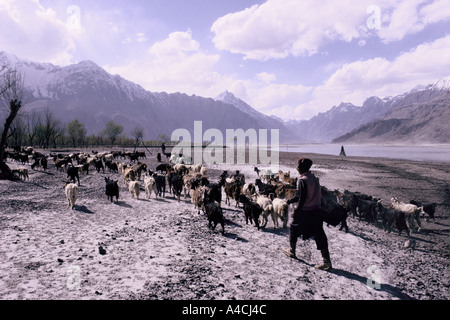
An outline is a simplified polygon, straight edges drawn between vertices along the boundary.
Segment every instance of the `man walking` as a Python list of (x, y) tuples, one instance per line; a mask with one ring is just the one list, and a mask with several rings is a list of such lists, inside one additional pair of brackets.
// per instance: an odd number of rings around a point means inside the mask
[(323, 219), (320, 214), (321, 200), (321, 188), (318, 177), (311, 173), (310, 169), (313, 163), (312, 160), (305, 158), (298, 159), (297, 169), (300, 174), (300, 178), (298, 184), (298, 191), (297, 196), (289, 200), (288, 204), (297, 202), (298, 204), (293, 213), (293, 220), (290, 227), (290, 248), (282, 250), (288, 257), (296, 258), (296, 246), (298, 237), (302, 236), (304, 240), (314, 237), (317, 248), (321, 252), (323, 259), (323, 263), (315, 266), (316, 269), (325, 270), (330, 270), (332, 266), (328, 249), (328, 243), (326, 235), (323, 229)]

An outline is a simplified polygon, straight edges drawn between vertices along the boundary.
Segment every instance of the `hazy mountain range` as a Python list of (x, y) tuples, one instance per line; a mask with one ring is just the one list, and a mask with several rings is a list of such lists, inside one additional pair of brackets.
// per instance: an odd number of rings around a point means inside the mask
[(384, 98), (370, 97), (360, 107), (345, 102), (308, 120), (298, 121), (284, 121), (278, 118), (262, 114), (229, 92), (225, 91), (214, 99), (180, 93), (151, 92), (132, 82), (125, 79), (118, 75), (112, 75), (91, 61), (86, 61), (63, 67), (45, 63), (38, 63), (21, 59), (12, 54), (0, 52), (0, 65), (14, 66), (24, 74), (26, 87), (32, 94), (23, 110), (41, 110), (47, 108), (64, 123), (77, 119), (85, 125), (88, 134), (97, 134), (104, 129), (106, 122), (113, 120), (124, 127), (124, 133), (129, 135), (135, 127), (143, 127), (145, 139), (155, 139), (162, 133), (170, 137), (175, 129), (183, 128), (193, 132), (194, 121), (203, 121), (203, 132), (210, 128), (217, 128), (225, 134), (225, 129), (279, 129), (281, 142), (319, 142), (323, 143), (336, 142), (381, 142), (386, 139), (404, 141), (416, 141), (442, 143), (450, 142), (448, 125), (445, 128), (445, 119), (449, 120), (450, 99), (449, 95), (450, 81), (446, 78), (435, 84), (413, 90), (402, 95)]

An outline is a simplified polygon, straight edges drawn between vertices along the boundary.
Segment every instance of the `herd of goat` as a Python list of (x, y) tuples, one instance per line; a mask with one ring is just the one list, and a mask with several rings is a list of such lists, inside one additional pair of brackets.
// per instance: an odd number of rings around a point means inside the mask
[[(223, 171), (216, 182), (208, 180), (208, 171), (205, 165), (191, 165), (188, 159), (180, 155), (171, 155), (166, 164), (162, 162), (153, 169), (140, 160), (145, 157), (145, 152), (103, 152), (60, 154), (51, 153), (47, 156), (30, 148), (25, 148), (19, 151), (7, 152), (7, 157), (24, 165), (31, 160), (31, 170), (37, 167), (48, 170), (48, 161), (53, 161), (57, 171), (68, 173), (64, 189), (70, 208), (74, 208), (77, 199), (81, 173), (88, 174), (91, 167), (99, 173), (108, 171), (122, 177), (115, 180), (105, 176), (105, 194), (111, 202), (119, 200), (119, 180), (123, 180), (123, 184), (133, 197), (139, 199), (142, 186), (148, 199), (152, 196), (166, 198), (166, 190), (180, 202), (181, 196), (188, 197), (198, 212), (203, 211), (208, 220), (208, 226), (214, 230), (219, 223), (224, 234), (224, 218), (222, 206), (222, 196), (225, 195), (225, 205), (231, 206), (232, 199), (237, 209), (242, 205), (246, 223), (255, 224), (258, 230), (266, 227), (270, 215), (275, 229), (279, 226), (278, 219), (283, 223), (283, 228), (287, 228), (289, 207), (287, 201), (297, 195), (297, 178), (291, 178), (289, 172), (254, 169), (257, 175), (254, 183), (245, 181), (245, 177), (239, 170), (232, 174)], [(404, 203), (393, 197), (389, 204), (383, 204), (382, 200), (356, 192), (334, 190), (333, 192), (322, 185), (322, 209), (326, 212), (344, 212), (343, 217), (353, 216), (374, 223), (380, 219), (383, 229), (389, 233), (394, 226), (400, 235), (403, 230), (409, 235), (416, 230), (421, 231), (420, 215), (426, 214), (434, 221), (435, 204), (421, 204), (416, 202)], [(28, 168), (23, 166), (12, 170), (20, 179), (29, 180)], [(341, 222), (340, 230), (349, 231), (345, 217)]]

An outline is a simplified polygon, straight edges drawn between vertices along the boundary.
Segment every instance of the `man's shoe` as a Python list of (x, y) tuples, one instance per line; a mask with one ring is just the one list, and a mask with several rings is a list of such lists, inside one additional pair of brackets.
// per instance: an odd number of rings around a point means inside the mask
[(295, 258), (296, 256), (294, 251), (290, 248), (283, 248), (282, 251), (284, 254), (291, 258)]
[(326, 260), (324, 259), (322, 264), (318, 265), (315, 266), (316, 269), (327, 271), (331, 269), (332, 269), (332, 265), (330, 260)]

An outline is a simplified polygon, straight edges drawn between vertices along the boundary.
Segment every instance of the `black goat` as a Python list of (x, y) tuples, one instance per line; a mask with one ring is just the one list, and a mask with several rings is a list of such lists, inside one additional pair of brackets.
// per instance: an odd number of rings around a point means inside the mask
[(118, 181), (110, 179), (111, 178), (105, 178), (106, 186), (106, 194), (108, 198), (112, 203), (113, 201), (114, 196), (115, 197), (117, 202), (119, 198), (119, 190)]
[(433, 220), (433, 224), (435, 221), (435, 211), (436, 205), (435, 203), (427, 204), (423, 204), (419, 202), (412, 200), (411, 199), (410, 203), (415, 205), (418, 207), (423, 207), (423, 211)]
[(263, 183), (260, 179), (256, 179), (255, 182), (255, 184), (258, 188), (260, 194), (264, 195), (269, 196), (270, 193), (276, 194), (276, 191), (277, 187), (273, 185)]
[(240, 202), (243, 203), (243, 208), (246, 220), (246, 225), (250, 220), (250, 223), (254, 222), (258, 230), (260, 229), (259, 220), (260, 215), (262, 214), (263, 210), (258, 204), (252, 201), (246, 196), (242, 194), (239, 197)]
[(170, 182), (173, 192), (174, 195), (177, 199), (179, 203), (180, 201), (180, 197), (184, 186), (182, 176), (178, 174), (174, 174), (170, 175)]
[(223, 236), (225, 232), (224, 229), (224, 220), (222, 208), (220, 206), (216, 201), (210, 200), (206, 194), (206, 190), (203, 199), (203, 209), (207, 216), (208, 220), (208, 227), (215, 231), (216, 226), (220, 223), (222, 230), (221, 232)]
[(80, 181), (79, 177), (78, 168), (74, 166), (71, 164), (70, 163), (67, 167), (67, 177), (71, 178), (70, 179), (70, 181), (76, 182), (75, 178), (77, 179), (78, 183), (78, 185), (80, 185)]
[(154, 173), (150, 170), (149, 171), (150, 175), (152, 175), (155, 180), (156, 184), (157, 193), (159, 197), (165, 197), (166, 185), (166, 177), (163, 175), (161, 175)]
[(44, 171), (47, 170), (47, 166), (48, 164), (47, 160), (45, 156), (44, 156), (36, 159), (35, 161), (31, 166), (32, 170), (33, 169), (37, 166), (38, 167), (42, 167)]
[(94, 160), (94, 164), (96, 169), (99, 174), (100, 170), (101, 168), (104, 174), (105, 171), (105, 167), (104, 169), (103, 161), (100, 159), (96, 160)]

